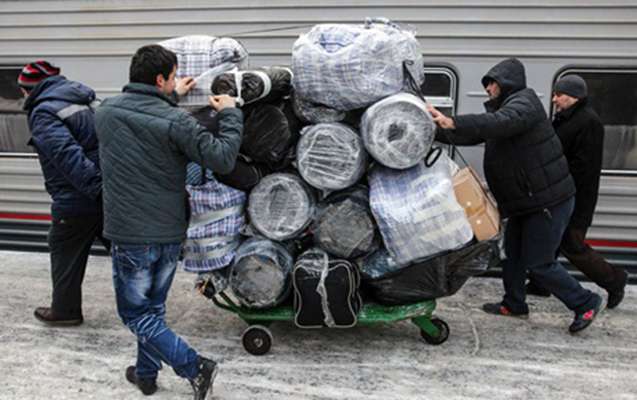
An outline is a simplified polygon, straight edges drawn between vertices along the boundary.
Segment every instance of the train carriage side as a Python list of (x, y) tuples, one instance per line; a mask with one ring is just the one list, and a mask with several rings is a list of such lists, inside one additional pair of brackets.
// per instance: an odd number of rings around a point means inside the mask
[[(289, 64), (292, 45), (297, 36), (316, 23), (356, 23), (368, 16), (383, 16), (416, 29), (425, 56), (427, 79), (424, 89), (430, 102), (451, 114), (481, 112), (486, 96), (479, 79), (493, 64), (509, 56), (519, 57), (526, 65), (529, 85), (538, 92), (546, 108), (550, 113), (550, 90), (555, 79), (563, 74), (578, 73), (587, 79), (592, 97), (606, 127), (603, 173), (597, 210), (588, 238), (591, 244), (606, 254), (613, 263), (627, 266), (637, 275), (637, 3), (627, 0), (564, 0), (556, 4), (551, 0), (505, 0), (501, 1), (471, 0), (426, 1), (406, 0), (388, 3), (380, 0), (362, 1), (329, 0), (297, 2), (285, 0), (237, 0), (232, 2), (216, 0), (192, 0), (179, 4), (166, 0), (99, 0), (88, 2), (79, 0), (35, 1), (3, 1), (0, 10), (0, 248), (46, 250), (46, 232), (49, 222), (49, 204), (36, 156), (26, 144), (28, 133), (15, 80), (22, 64), (43, 57), (61, 66), (65, 76), (92, 86), (102, 98), (117, 94), (126, 82), (130, 56), (141, 45), (187, 34), (230, 35), (242, 41), (251, 55), (251, 65)], [(480, 170), (481, 147), (460, 149)]]

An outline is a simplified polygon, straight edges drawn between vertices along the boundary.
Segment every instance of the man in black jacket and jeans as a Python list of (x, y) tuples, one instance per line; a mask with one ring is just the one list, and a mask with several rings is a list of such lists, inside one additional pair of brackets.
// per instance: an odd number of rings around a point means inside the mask
[[(587, 231), (591, 224), (598, 196), (604, 137), (604, 127), (598, 115), (587, 103), (587, 84), (579, 75), (567, 75), (556, 82), (553, 91), (552, 101), (556, 109), (553, 125), (562, 145), (576, 188), (576, 193), (574, 210), (562, 239), (560, 250), (570, 262), (594, 282), (608, 292), (607, 308), (614, 308), (622, 301), (627, 280), (627, 274), (623, 269), (610, 265), (603, 257), (584, 242)], [(532, 275), (526, 291), (530, 294), (549, 296), (550, 292), (542, 288)]]
[(541, 285), (561, 300), (576, 315), (568, 331), (575, 333), (589, 326), (600, 310), (602, 301), (600, 296), (582, 287), (556, 259), (556, 253), (573, 209), (575, 189), (559, 140), (536, 93), (527, 87), (524, 67), (520, 61), (512, 58), (498, 63), (483, 77), (482, 82), (490, 98), (485, 104), (486, 113), (447, 117), (432, 107), (428, 108), (441, 131), (436, 135), (439, 141), (461, 145), (485, 144), (484, 167), (486, 179), (504, 217), (508, 217), (504, 239), (507, 258), (503, 268), (504, 296), (502, 302), (485, 304), (482, 309), (491, 314), (527, 318), (529, 311), (526, 302), (525, 282), (527, 271), (531, 271)]

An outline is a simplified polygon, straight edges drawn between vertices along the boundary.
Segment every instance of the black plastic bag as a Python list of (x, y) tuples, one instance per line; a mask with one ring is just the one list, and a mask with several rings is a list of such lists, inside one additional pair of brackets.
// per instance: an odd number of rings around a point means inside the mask
[(489, 241), (475, 242), (455, 251), (448, 252), (413, 263), (405, 267), (400, 267), (393, 263), (386, 250), (382, 250), (367, 257), (361, 264), (361, 272), (364, 284), (376, 302), (386, 305), (403, 305), (453, 295), (463, 286), (470, 277), (484, 272), (490, 267), (496, 265), (499, 261), (498, 239), (493, 239)]
[(293, 158), (294, 148), (298, 139), (298, 132), (291, 131), (288, 119), (282, 109), (277, 106), (268, 104), (247, 108), (246, 110), (244, 124), (244, 133), (241, 148), (241, 153), (249, 157), (254, 161), (266, 164), (271, 169), (277, 171), (283, 169), (289, 165)]
[[(290, 95), (292, 88), (291, 82), (292, 76), (291, 70), (283, 67), (271, 67), (248, 71), (230, 71), (217, 76), (212, 83), (211, 88), (212, 93), (216, 95), (225, 94), (237, 98), (239, 105), (248, 104), (256, 102), (263, 103), (277, 102)], [(240, 82), (240, 93), (237, 89), (237, 82)]]

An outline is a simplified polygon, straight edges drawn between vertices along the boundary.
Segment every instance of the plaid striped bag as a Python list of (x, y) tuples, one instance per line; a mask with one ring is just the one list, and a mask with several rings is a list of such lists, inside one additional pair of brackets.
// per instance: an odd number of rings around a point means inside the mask
[(235, 250), (241, 243), (240, 231), (245, 224), (244, 209), (247, 195), (243, 192), (217, 182), (214, 178), (207, 177), (202, 179), (203, 183), (199, 185), (187, 185), (191, 214), (187, 237), (183, 245), (183, 266), (186, 271), (199, 273), (208, 272), (226, 267), (231, 264), (235, 256)]
[(432, 167), (426, 167), (424, 161), (409, 169), (403, 170), (394, 170), (379, 165), (369, 174), (370, 196), (370, 206), (386, 247), (394, 260), (401, 265), (448, 250), (459, 248), (471, 240), (473, 236), (472, 229), (466, 217), (464, 210), (456, 201), (452, 180), (452, 161), (444, 153)]
[[(423, 63), (420, 47), (414, 33), (404, 30), (387, 20), (366, 20), (365, 25), (327, 24), (317, 25), (306, 34), (300, 36), (294, 44), (292, 57), (293, 85), (300, 100), (333, 108), (337, 110), (346, 111), (365, 107), (383, 98), (402, 91), (405, 86), (404, 61), (421, 67)], [(415, 68), (417, 85), (424, 83), (424, 73), (421, 68)]]
[(231, 69), (248, 67), (248, 53), (241, 43), (231, 38), (220, 38), (204, 35), (189, 35), (159, 42), (160, 45), (176, 53), (178, 60), (177, 78), (192, 77), (196, 79), (198, 85), (180, 100), (180, 106), (199, 106), (208, 104), (208, 96), (212, 94), (210, 85), (216, 76)]

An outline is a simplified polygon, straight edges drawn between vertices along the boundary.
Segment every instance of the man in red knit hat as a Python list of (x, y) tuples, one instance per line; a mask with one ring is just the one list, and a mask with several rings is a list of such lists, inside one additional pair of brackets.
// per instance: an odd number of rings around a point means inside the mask
[(28, 114), (28, 123), (31, 133), (29, 143), (37, 152), (44, 177), (46, 188), (52, 199), (51, 213), (52, 221), (48, 236), (48, 244), (50, 249), (51, 273), (53, 288), (51, 306), (36, 308), (34, 314), (37, 319), (49, 325), (80, 325), (83, 321), (81, 288), (90, 249), (95, 238), (99, 237), (108, 249), (111, 244), (101, 238), (102, 226), (102, 211), (101, 198), (102, 182), (98, 156), (98, 144), (94, 122), (95, 92), (87, 86), (71, 81), (60, 75), (60, 69), (46, 61), (40, 60), (25, 65), (18, 78), (18, 83), (26, 99), (24, 107)]

